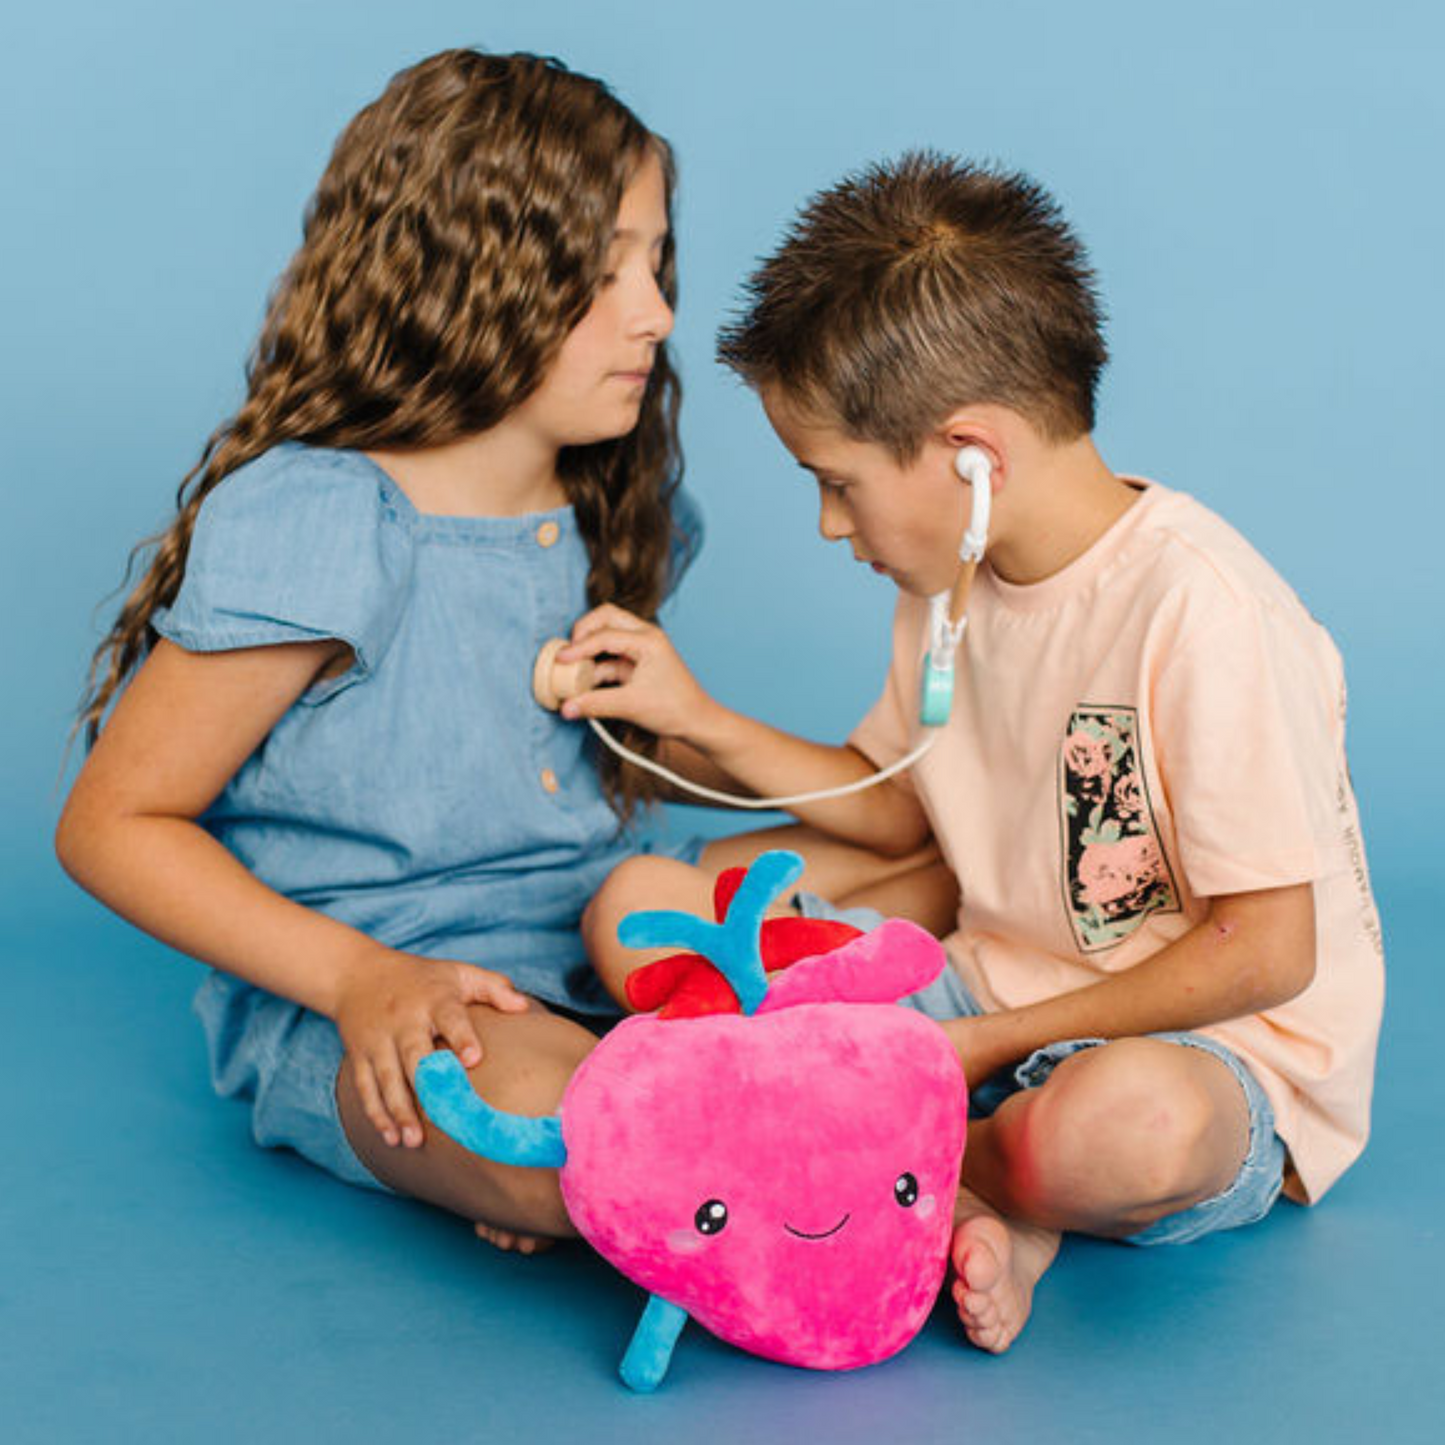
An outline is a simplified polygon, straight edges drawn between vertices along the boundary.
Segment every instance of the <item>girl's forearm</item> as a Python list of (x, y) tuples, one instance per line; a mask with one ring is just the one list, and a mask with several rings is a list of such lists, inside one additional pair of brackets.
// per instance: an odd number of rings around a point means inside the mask
[(332, 1018), (343, 986), (363, 973), (387, 968), (386, 950), (361, 932), (285, 898), (261, 882), (200, 826), (185, 818), (145, 814), (105, 819), (68, 811), (57, 837), (57, 852), (66, 871), (84, 888), (129, 921), (175, 949)]

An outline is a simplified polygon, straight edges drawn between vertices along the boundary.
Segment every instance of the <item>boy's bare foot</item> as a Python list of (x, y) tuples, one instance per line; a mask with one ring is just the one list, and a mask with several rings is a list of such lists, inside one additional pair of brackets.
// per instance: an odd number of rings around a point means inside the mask
[(474, 1223), (474, 1231), (478, 1238), (503, 1251), (517, 1252), (528, 1256), (544, 1252), (554, 1246), (555, 1240), (546, 1236), (533, 1236), (495, 1227), (480, 1221)]
[(955, 1276), (951, 1291), (968, 1340), (977, 1347), (995, 1354), (1008, 1350), (1028, 1319), (1035, 1285), (1056, 1257), (1060, 1238), (1057, 1232), (1004, 1219), (973, 1195), (961, 1189), (955, 1211), (955, 1227), (950, 1253)]

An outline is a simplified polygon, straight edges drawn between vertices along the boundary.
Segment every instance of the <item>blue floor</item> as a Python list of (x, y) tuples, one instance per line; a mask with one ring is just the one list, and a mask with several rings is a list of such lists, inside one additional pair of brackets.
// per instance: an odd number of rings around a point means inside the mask
[(211, 1098), (186, 997), (200, 971), (76, 898), (65, 920), (11, 941), (0, 1043), (10, 1108), (0, 1209), (0, 1441), (13, 1445), (83, 1442), (428, 1441), (548, 1440), (886, 1442), (979, 1441), (1421, 1441), (1445, 1438), (1442, 1086), (1432, 1050), (1445, 993), (1427, 923), (1430, 896), (1380, 886), (1390, 954), (1391, 991), (1371, 1150), (1319, 1210), (1282, 1207), (1263, 1226), (1179, 1250), (1148, 1252), (1073, 1240), (1041, 1287), (1031, 1328), (1009, 1356), (995, 1360), (965, 1348), (944, 1310), (894, 1362), (850, 1375), (818, 1375), (752, 1360), (689, 1327), (661, 1392), (639, 1400), (619, 1386), (614, 1367), (642, 1304), (639, 1292), (577, 1246), (531, 1261), (497, 1255), (444, 1215), (337, 1185), (297, 1160), (251, 1147), (242, 1110)]

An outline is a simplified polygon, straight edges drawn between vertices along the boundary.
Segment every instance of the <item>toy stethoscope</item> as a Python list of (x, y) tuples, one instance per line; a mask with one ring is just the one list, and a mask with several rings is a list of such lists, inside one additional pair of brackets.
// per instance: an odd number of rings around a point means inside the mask
[[(971, 515), (959, 549), (960, 570), (951, 589), (930, 598), (929, 644), (924, 663), (920, 703), (920, 722), (928, 734), (918, 747), (875, 774), (838, 787), (779, 797), (745, 797), (700, 786), (619, 743), (597, 719), (586, 719), (601, 741), (619, 756), (700, 798), (743, 809), (774, 809), (849, 795), (870, 788), (914, 765), (932, 748), (950, 714), (955, 678), (955, 659), (967, 626), (967, 600), (987, 543), (991, 498), (991, 464), (987, 454), (977, 447), (964, 447), (955, 454), (954, 469), (971, 487)], [(558, 663), (555, 655), (569, 643), (560, 637), (546, 642), (537, 655), (533, 676), (533, 693), (540, 705), (554, 712), (569, 698), (590, 690), (595, 682), (592, 662)]]

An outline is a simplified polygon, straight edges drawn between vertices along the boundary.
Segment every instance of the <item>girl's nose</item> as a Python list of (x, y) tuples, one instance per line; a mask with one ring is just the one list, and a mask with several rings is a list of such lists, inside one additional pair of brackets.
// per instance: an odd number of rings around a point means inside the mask
[(639, 301), (634, 323), (635, 334), (660, 343), (671, 333), (674, 323), (674, 314), (655, 279), (651, 279)]

